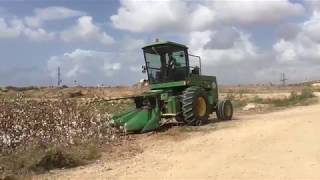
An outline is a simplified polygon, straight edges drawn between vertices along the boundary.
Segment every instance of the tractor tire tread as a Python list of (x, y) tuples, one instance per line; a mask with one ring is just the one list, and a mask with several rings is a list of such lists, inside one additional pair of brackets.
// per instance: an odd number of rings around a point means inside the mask
[[(184, 122), (188, 124), (189, 125), (200, 125), (202, 124), (204, 120), (197, 119), (194, 114), (193, 109), (193, 105), (194, 99), (197, 95), (198, 94), (203, 94), (203, 89), (199, 87), (188, 87), (183, 93), (181, 97), (182, 107), (182, 114), (184, 118)], [(207, 120), (208, 118), (208, 114), (201, 118)], [(207, 98), (206, 96), (205, 98)]]

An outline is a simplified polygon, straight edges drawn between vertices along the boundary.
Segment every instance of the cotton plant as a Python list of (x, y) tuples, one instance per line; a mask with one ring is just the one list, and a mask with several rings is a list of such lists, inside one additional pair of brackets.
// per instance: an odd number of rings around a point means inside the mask
[(57, 99), (53, 100), (45, 99), (27, 99), (19, 96), (14, 99), (0, 99), (0, 147), (1, 151), (11, 150), (17, 147), (29, 145), (28, 143), (36, 141), (49, 145), (56, 144), (70, 145), (75, 143), (75, 141), (93, 139), (104, 141), (113, 141), (117, 131), (110, 126), (111, 112), (99, 110), (96, 106), (96, 103), (100, 101), (98, 99), (92, 100)]

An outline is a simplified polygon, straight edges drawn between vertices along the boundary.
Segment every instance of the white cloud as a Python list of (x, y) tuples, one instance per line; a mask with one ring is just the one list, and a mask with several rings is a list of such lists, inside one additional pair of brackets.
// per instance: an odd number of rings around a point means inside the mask
[(266, 1), (256, 0), (243, 0), (235, 1), (225, 0), (223, 1), (212, 1), (212, 6), (215, 10), (218, 15), (217, 17), (220, 22), (226, 23), (243, 25), (260, 24), (271, 24), (279, 22), (288, 18), (303, 15), (304, 11), (305, 11), (303, 5), (298, 3), (293, 3), (288, 0), (270, 0)]
[(116, 71), (120, 70), (121, 66), (121, 64), (117, 62), (118, 63), (112, 63), (104, 64), (103, 68), (105, 72), (105, 74), (106, 76), (111, 77), (113, 76), (113, 72)]
[[(216, 75), (220, 84), (227, 84), (229, 83), (236, 84), (258, 82), (267, 82), (278, 78), (278, 74), (270, 74), (268, 73), (261, 76), (261, 72), (273, 65), (273, 56), (271, 52), (261, 50), (253, 43), (250, 35), (236, 28), (221, 28), (223, 29), (209, 31), (195, 32), (190, 33), (189, 42), (189, 53), (201, 56), (202, 64), (203, 64), (202, 69), (203, 73), (207, 75)], [(224, 38), (228, 36), (231, 37), (226, 45), (223, 43), (218, 45), (214, 42), (220, 42), (220, 38)]]
[[(12, 17), (0, 18), (0, 38), (17, 38), (23, 36), (30, 40), (37, 42), (42, 42), (46, 41), (53, 40), (55, 36), (55, 32), (49, 32), (40, 26), (45, 22), (55, 20), (60, 20), (72, 17), (80, 16), (86, 14), (83, 12), (70, 9), (64, 7), (52, 6), (53, 7), (42, 8), (38, 8), (34, 10), (34, 16), (27, 16), (23, 18)], [(106, 37), (101, 37), (101, 41), (107, 41), (109, 37), (105, 34), (102, 35)]]
[(126, 36), (128, 37), (124, 37), (121, 41), (119, 48), (126, 51), (134, 51), (139, 50), (146, 44), (144, 40), (140, 39), (136, 39), (131, 37)]
[(0, 18), (0, 38), (14, 38), (25, 37), (33, 41), (39, 42), (48, 41), (53, 39), (55, 34), (52, 32), (47, 32), (45, 29), (41, 28), (30, 28), (25, 25), (22, 20), (21, 20), (17, 18), (11, 18), (3, 19), (5, 18)]
[(320, 9), (320, 2), (317, 0), (304, 0), (304, 3), (307, 8), (311, 9), (311, 11), (319, 11)]
[(33, 29), (29, 28), (25, 28), (23, 31), (23, 34), (28, 38), (33, 41), (39, 42), (48, 41), (54, 39), (55, 35), (55, 33), (51, 32), (47, 32), (47, 31), (41, 28)]
[(134, 73), (139, 73), (143, 70), (139, 67), (141, 66), (129, 66), (129, 70)]
[(95, 25), (92, 21), (92, 17), (88, 16), (83, 16), (78, 19), (77, 24), (69, 28), (62, 32), (61, 33), (61, 39), (65, 41), (65, 42), (86, 41), (96, 41), (101, 43), (107, 45), (114, 43), (114, 39), (105, 32), (102, 32), (99, 26)]
[(296, 36), (301, 30), (300, 26), (298, 24), (290, 23), (283, 23), (285, 24), (281, 24), (276, 30), (276, 35), (277, 33), (276, 37), (279, 39), (284, 38), (282, 39), (289, 40), (296, 37)]
[[(251, 83), (280, 83), (280, 74), (285, 72), (290, 82), (294, 82), (319, 78), (318, 72), (320, 68), (318, 65), (320, 62), (320, 44), (314, 39), (310, 37), (306, 31), (309, 28), (310, 22), (314, 22), (314, 17), (313, 17), (301, 26), (302, 31), (297, 34), (298, 35), (290, 40), (281, 39), (276, 43), (274, 44), (273, 49), (269, 50), (260, 48), (254, 43), (253, 43), (250, 35), (241, 31), (237, 28), (227, 29), (222, 29), (209, 31), (195, 32), (190, 33), (189, 41), (190, 53), (201, 56), (203, 65), (203, 74), (216, 75), (220, 84), (226, 84), (230, 83), (234, 84)], [(220, 42), (220, 38), (224, 39), (229, 36), (233, 38), (226, 40), (230, 43), (217, 45), (215, 42)]]
[(202, 56), (203, 63), (208, 66), (213, 66), (221, 64), (229, 64), (237, 62), (246, 61), (251, 59), (255, 59), (258, 55), (258, 51), (256, 46), (250, 41), (250, 37), (249, 35), (239, 31), (237, 29), (233, 29), (234, 33), (238, 33), (238, 38), (234, 39), (231, 46), (224, 48), (217, 47), (213, 46), (210, 46), (210, 44), (214, 44), (215, 40), (219, 34), (219, 32), (215, 31), (193, 32), (190, 35), (190, 41), (189, 46), (191, 51)]
[(283, 62), (291, 62), (297, 60), (297, 54), (295, 50), (295, 45), (290, 42), (286, 41), (283, 39), (282, 39), (276, 43), (273, 48), (274, 48), (274, 50), (277, 54), (277, 59)]
[(315, 10), (312, 16), (309, 21), (307, 21), (303, 24), (302, 29), (305, 33), (311, 39), (315, 41), (320, 42), (320, 32), (319, 34), (320, 26), (320, 12)]
[[(135, 71), (133, 74), (133, 67), (139, 68), (141, 71), (141, 65), (144, 64), (142, 51), (138, 49), (122, 49), (122, 51), (113, 51), (109, 52), (101, 51), (79, 49), (57, 56), (53, 56), (48, 59), (47, 66), (51, 77), (55, 79), (57, 75), (57, 68), (61, 66), (62, 78), (64, 84), (71, 85), (76, 81), (83, 85), (90, 85), (107, 84), (111, 85), (127, 83), (132, 83), (137, 81), (143, 77), (142, 73)], [(119, 42), (122, 44), (126, 44), (128, 38), (130, 44), (139, 44), (141, 40), (136, 40), (130, 37), (128, 37)], [(119, 44), (120, 49), (123, 46)]]
[(62, 78), (67, 82), (72, 82), (75, 80), (82, 82), (86, 80), (94, 82), (97, 80), (101, 80), (102, 78), (111, 77), (115, 72), (120, 70), (121, 64), (120, 62), (116, 62), (113, 57), (114, 57), (112, 53), (88, 50), (77, 49), (70, 53), (66, 53), (61, 56), (53, 56), (49, 58), (48, 63), (48, 69), (52, 77), (56, 77), (57, 68), (60, 66), (62, 71)]
[(135, 32), (165, 31), (186, 31), (201, 30), (203, 29), (214, 20), (214, 13), (207, 7), (200, 4), (195, 5), (191, 4), (186, 1), (171, 0), (155, 1), (143, 1), (121, 0), (121, 7), (118, 9), (118, 13), (110, 18), (113, 24), (116, 28), (128, 30)]
[(174, 0), (152, 1), (144, 1), (122, 0), (121, 5), (117, 13), (110, 18), (114, 26), (119, 29), (128, 30), (134, 32), (169, 31), (169, 32), (176, 31), (188, 32), (195, 31), (202, 31), (211, 29), (221, 25), (222, 24), (245, 25), (260, 24), (270, 24), (278, 23), (288, 18), (303, 15), (305, 9), (300, 3), (293, 3), (288, 0), (272, 0), (268, 1), (252, 0), (247, 0), (233, 1), (227, 0), (221, 1), (192, 1)]
[(34, 15), (32, 16), (28, 16), (24, 18), (25, 22), (28, 26), (34, 27), (38, 27), (42, 26), (42, 24), (48, 21), (65, 19), (68, 18), (81, 16), (85, 15), (85, 13), (81, 11), (73, 10), (68, 8), (56, 6), (51, 6), (53, 7), (39, 8), (35, 9), (34, 11)]
[(0, 18), (0, 38), (15, 38), (19, 36), (20, 36), (21, 31), (24, 27), (23, 23), (17, 19), (7, 20), (3, 18)]
[(273, 47), (277, 57), (277, 61), (284, 63), (315, 63), (313, 62), (320, 63), (320, 36), (318, 32), (320, 29), (320, 17), (319, 13), (315, 11), (309, 20), (300, 25), (300, 32), (297, 33), (296, 36), (288, 40), (282, 39), (275, 43)]

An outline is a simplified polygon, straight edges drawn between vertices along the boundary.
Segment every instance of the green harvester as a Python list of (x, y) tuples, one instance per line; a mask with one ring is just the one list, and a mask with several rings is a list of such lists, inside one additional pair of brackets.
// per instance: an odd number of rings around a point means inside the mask
[(145, 66), (142, 67), (144, 73), (147, 73), (150, 90), (138, 96), (133, 97), (135, 104), (135, 109), (112, 116), (112, 124), (117, 127), (122, 128), (129, 133), (134, 132), (138, 132), (142, 133), (154, 130), (160, 126), (160, 122), (162, 118), (174, 118), (179, 122), (194, 126), (202, 125), (208, 121), (209, 115), (215, 112), (219, 120), (228, 120), (232, 119), (233, 111), (233, 107), (230, 100), (218, 101), (218, 86), (215, 76), (206, 76), (201, 74), (201, 58), (197, 56), (188, 53), (188, 48), (184, 45), (168, 41), (157, 41), (142, 48), (144, 53), (145, 61)]

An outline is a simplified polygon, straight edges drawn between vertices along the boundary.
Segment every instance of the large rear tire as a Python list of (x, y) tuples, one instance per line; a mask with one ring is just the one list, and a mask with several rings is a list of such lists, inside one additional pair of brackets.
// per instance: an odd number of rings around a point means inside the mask
[(222, 100), (224, 101), (220, 101), (217, 103), (216, 110), (216, 114), (218, 119), (221, 120), (231, 120), (233, 116), (233, 108), (232, 104), (230, 100)]
[(203, 124), (207, 122), (209, 117), (210, 109), (210, 105), (208, 102), (208, 98), (206, 93), (202, 88), (198, 87), (189, 87), (183, 92), (182, 97), (182, 113), (184, 122), (189, 125), (193, 125), (198, 126)]

